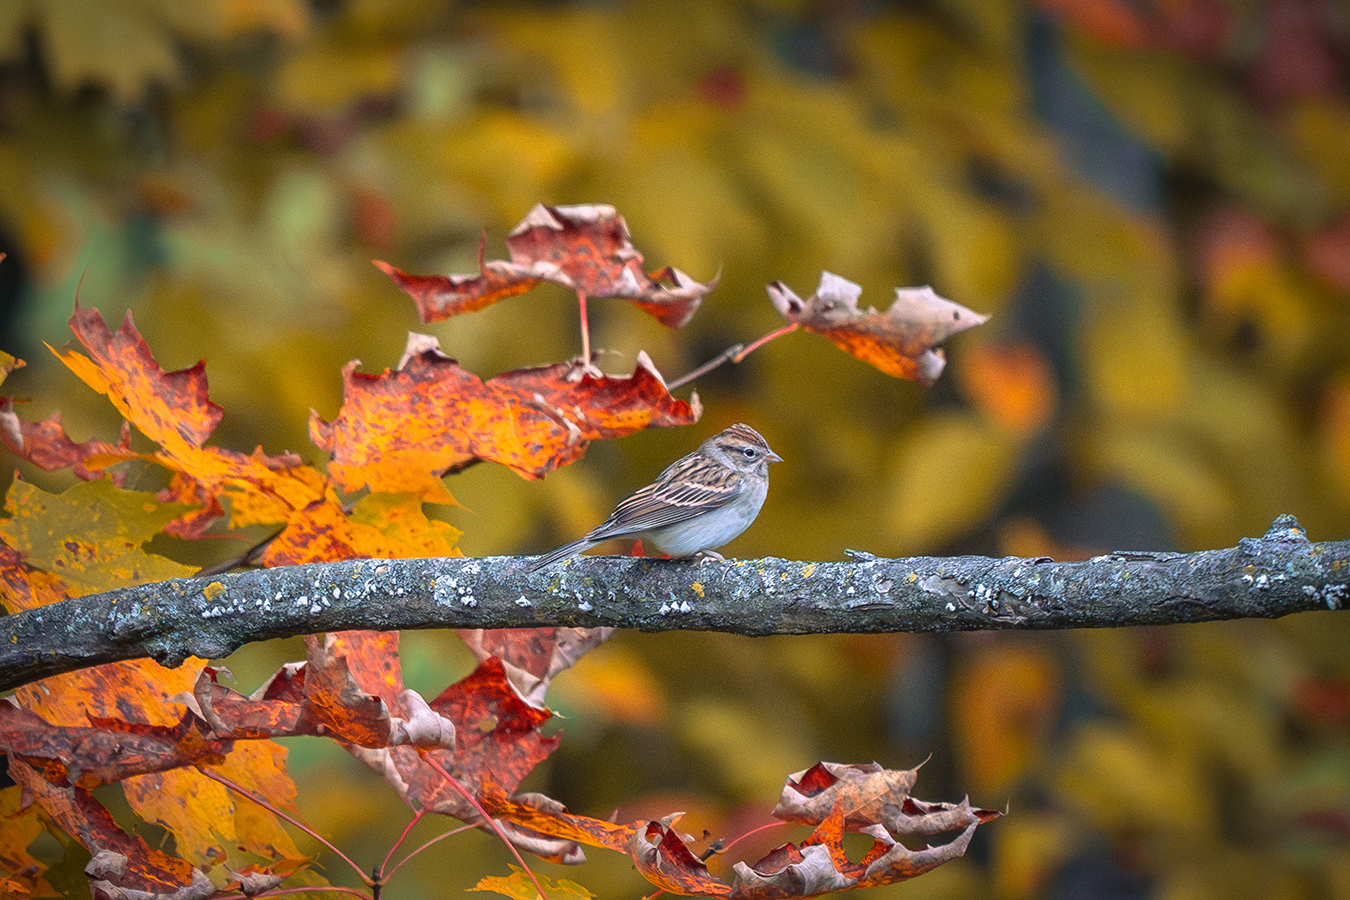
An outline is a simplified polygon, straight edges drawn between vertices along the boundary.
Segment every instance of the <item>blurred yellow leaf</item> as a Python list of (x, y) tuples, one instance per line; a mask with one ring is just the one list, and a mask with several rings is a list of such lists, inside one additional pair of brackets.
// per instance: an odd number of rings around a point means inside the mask
[(1216, 806), (1201, 772), (1191, 760), (1177, 758), (1125, 726), (1086, 722), (1075, 729), (1051, 782), (1054, 791), (1088, 816), (1094, 827), (1110, 833), (1160, 832), (1172, 841), (1185, 841), (1187, 846), (1196, 847), (1199, 840), (1217, 838)]
[(1168, 520), (1175, 524), (1183, 547), (1196, 548), (1221, 546), (1232, 541), (1231, 526), (1238, 512), (1237, 488), (1222, 477), (1198, 446), (1184, 437), (1160, 429), (1152, 431), (1105, 427), (1098, 432), (1087, 451), (1094, 481), (1116, 481), (1136, 490), (1164, 510)]
[[(470, 891), (495, 892), (517, 900), (539, 900), (539, 893), (534, 881), (520, 868), (513, 865), (511, 876), (488, 876), (481, 879)], [(554, 879), (542, 874), (536, 874), (535, 878), (544, 891), (547, 900), (588, 900), (594, 896), (589, 890), (574, 882), (564, 879)]]
[(1113, 422), (1157, 422), (1175, 416), (1187, 402), (1189, 387), (1186, 366), (1189, 354), (1178, 312), (1163, 297), (1136, 296), (1109, 301), (1104, 295), (1093, 310), (1082, 337), (1083, 350), (1082, 359), (1089, 390), (1094, 401), (1100, 404)]
[(1196, 119), (1193, 110), (1195, 103), (1193, 83), (1197, 76), (1196, 67), (1182, 55), (1167, 50), (1113, 47), (1072, 30), (1066, 43), (1072, 65), (1088, 82), (1093, 93), (1134, 132), (1157, 148), (1174, 153), (1183, 152), (1194, 138)]
[(1309, 99), (1296, 105), (1289, 111), (1287, 123), (1294, 152), (1315, 171), (1321, 183), (1330, 193), (1329, 201), (1343, 208), (1350, 200), (1350, 161), (1346, 154), (1338, 151), (1350, 142), (1350, 101), (1343, 97)]
[(812, 749), (806, 735), (798, 727), (799, 723), (774, 716), (767, 710), (745, 698), (721, 698), (705, 695), (690, 697), (676, 713), (675, 731), (687, 747), (714, 766), (718, 776), (728, 787), (732, 799), (747, 799), (773, 795), (781, 789), (784, 773), (806, 764), (812, 756)]
[(273, 80), (273, 97), (284, 110), (305, 114), (336, 115), (344, 113), (356, 102), (369, 97), (391, 94), (398, 88), (405, 73), (402, 49), (396, 45), (383, 46), (353, 45), (332, 40), (308, 43), (280, 66)]
[(1350, 505), (1350, 370), (1340, 370), (1327, 384), (1320, 399), (1317, 425), (1319, 436), (1319, 463), (1324, 476), (1336, 491), (1342, 504)]
[(135, 104), (153, 83), (176, 88), (184, 75), (176, 43), (180, 37), (221, 40), (244, 31), (263, 28), (297, 37), (308, 24), (306, 5), (298, 0), (208, 0), (187, 4), (171, 0), (105, 0), (92, 4), (77, 0), (11, 0), (0, 13), (0, 55), (11, 55), (18, 50), (13, 34), (25, 23), (36, 28), (57, 87), (69, 94), (88, 84), (106, 88), (120, 104)]
[(930, 551), (976, 527), (1003, 498), (1015, 474), (1019, 441), (1008, 432), (971, 414), (949, 413), (933, 415), (911, 430), (905, 442), (888, 466), (891, 488), (884, 494), (886, 537), (898, 554), (909, 555)]
[(1064, 860), (1072, 855), (1084, 836), (1081, 827), (1064, 813), (1018, 808), (1015, 815), (1011, 815), (1001, 822), (997, 835), (993, 836), (992, 872), (995, 889), (992, 895), (1002, 900), (1030, 900), (1047, 896), (1057, 870)]

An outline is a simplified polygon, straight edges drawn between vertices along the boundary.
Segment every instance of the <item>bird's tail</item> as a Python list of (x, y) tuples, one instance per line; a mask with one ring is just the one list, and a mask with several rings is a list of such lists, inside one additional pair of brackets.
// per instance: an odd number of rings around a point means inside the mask
[(566, 558), (578, 554), (592, 546), (595, 542), (584, 539), (580, 539), (559, 548), (537, 559), (529, 565), (527, 571), (533, 572)]

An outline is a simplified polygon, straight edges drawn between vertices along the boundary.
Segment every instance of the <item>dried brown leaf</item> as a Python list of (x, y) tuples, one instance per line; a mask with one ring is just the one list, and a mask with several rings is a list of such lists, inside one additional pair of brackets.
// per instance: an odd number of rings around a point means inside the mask
[(424, 276), (410, 275), (381, 260), (374, 263), (415, 300), (424, 323), (483, 308), (507, 297), (518, 295), (545, 281), (560, 284), (588, 298), (624, 298), (671, 327), (682, 327), (691, 317), (717, 282), (700, 283), (671, 266), (650, 275), (642, 269), (643, 255), (633, 246), (625, 221), (612, 206), (597, 204), (552, 207), (537, 204), (506, 239), (511, 261), (484, 261), (484, 241), (479, 241), (479, 275)]
[(939, 296), (929, 287), (896, 289), (896, 300), (884, 315), (869, 307), (865, 312), (858, 309), (861, 286), (828, 272), (823, 272), (819, 287), (810, 298), (803, 300), (782, 282), (773, 282), (767, 289), (774, 305), (788, 322), (825, 337), (847, 352), (888, 374), (930, 385), (939, 377), (945, 365), (945, 357), (938, 345), (953, 335), (987, 321), (988, 317)]

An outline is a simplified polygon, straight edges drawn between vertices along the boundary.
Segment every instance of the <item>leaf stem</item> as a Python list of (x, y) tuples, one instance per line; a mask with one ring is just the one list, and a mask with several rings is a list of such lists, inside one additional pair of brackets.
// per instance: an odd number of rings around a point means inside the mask
[(585, 293), (578, 289), (577, 294), (579, 301), (580, 318), (582, 342), (582, 357), (583, 371), (588, 371), (591, 364), (591, 355), (587, 303), (587, 298)]
[(224, 776), (199, 766), (197, 770), (207, 777), (248, 799), (298, 828), (318, 841), (347, 863), (368, 886), (373, 888), (376, 883), (354, 862), (333, 844), (305, 823), (281, 810), (265, 798), (253, 792)]
[(750, 830), (738, 836), (727, 843), (720, 849), (719, 853), (726, 853), (734, 846), (741, 841), (749, 837), (769, 829), (783, 827), (793, 824), (785, 821), (768, 823)]
[(424, 807), (416, 810), (414, 815), (389, 850), (377, 871), (378, 875), (373, 874), (377, 882), (383, 883), (391, 873), (386, 871), (390, 861), (410, 832), (427, 813)]
[(790, 323), (759, 338), (748, 345), (734, 344), (712, 359), (691, 371), (667, 384), (667, 391), (675, 390), (728, 362), (739, 364), (752, 352), (772, 340), (796, 330), (800, 327), (798, 323)]
[(419, 756), (442, 775), (452, 787), (462, 795), (480, 814), (515, 857), (538, 891), (541, 900), (549, 899), (534, 874), (525, 862), (515, 845), (511, 842), (495, 819), (489, 815), (475, 796), (447, 771), (424, 749), (418, 748)]

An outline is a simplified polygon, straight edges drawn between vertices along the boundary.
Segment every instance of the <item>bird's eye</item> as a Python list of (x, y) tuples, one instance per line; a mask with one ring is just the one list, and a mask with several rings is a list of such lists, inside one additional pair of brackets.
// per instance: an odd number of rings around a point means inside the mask
[(757, 458), (758, 454), (756, 449), (752, 447), (745, 447), (742, 452), (747, 460), (753, 460)]

